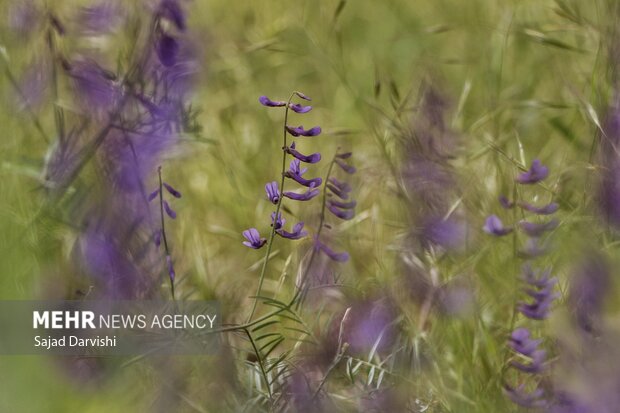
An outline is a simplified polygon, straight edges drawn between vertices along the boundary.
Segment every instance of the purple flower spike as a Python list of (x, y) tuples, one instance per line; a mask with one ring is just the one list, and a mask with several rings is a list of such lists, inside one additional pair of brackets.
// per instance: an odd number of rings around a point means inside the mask
[(351, 220), (355, 215), (355, 211), (352, 209), (344, 209), (344, 210), (337, 208), (334, 204), (330, 203), (329, 203), (328, 207), (329, 211), (337, 217), (344, 220)]
[(179, 50), (179, 46), (178, 42), (174, 38), (170, 36), (162, 33), (157, 41), (156, 48), (157, 54), (162, 65), (166, 67), (171, 67), (175, 65), (177, 57)]
[(276, 221), (275, 218), (276, 214), (274, 211), (271, 215), (272, 225), (274, 225), (274, 220), (275, 222), (275, 227), (276, 231), (284, 226), (286, 222), (286, 219), (283, 218), (281, 213), (278, 213), (278, 220)]
[(247, 247), (255, 249), (259, 249), (264, 246), (267, 241), (265, 238), (261, 238), (258, 230), (254, 228), (251, 228), (243, 232), (243, 236), (247, 239), (242, 243)]
[(278, 187), (278, 183), (275, 181), (268, 183), (265, 186), (266, 191), (268, 199), (274, 204), (278, 204), (280, 197), (280, 192)]
[(163, 202), (163, 206), (166, 213), (170, 218), (175, 219), (177, 216), (176, 212), (169, 206), (168, 202), (164, 200)]
[(321, 242), (316, 238), (316, 247), (324, 253), (331, 259), (337, 262), (345, 262), (349, 260), (349, 255), (346, 251), (344, 252), (338, 253), (334, 251), (326, 245)]
[(292, 240), (296, 240), (306, 236), (308, 232), (303, 230), (304, 224), (303, 222), (299, 222), (293, 226), (293, 232), (289, 232), (283, 229), (276, 230), (276, 233), (284, 238), (290, 239)]
[(267, 97), (266, 96), (263, 96), (259, 97), (259, 102), (263, 105), (269, 107), (281, 107), (286, 106), (286, 102), (282, 101), (273, 101)]
[(515, 203), (509, 200), (506, 196), (502, 195), (499, 198), (499, 202), (501, 206), (505, 209), (511, 209), (514, 207)]
[(335, 178), (330, 178), (327, 184), (327, 188), (334, 194), (340, 198), (344, 200), (348, 199), (349, 194), (352, 190), (349, 184), (345, 182), (340, 181)]
[(286, 126), (286, 130), (294, 137), (303, 136), (309, 137), (313, 136), (317, 136), (321, 134), (322, 130), (319, 126), (317, 126), (307, 130), (304, 129), (303, 126), (294, 127)]
[(543, 180), (548, 176), (549, 172), (548, 168), (541, 163), (539, 159), (535, 159), (532, 163), (529, 170), (519, 175), (516, 179), (517, 182), (521, 184), (534, 184), (539, 182)]
[(173, 281), (175, 280), (175, 276), (176, 274), (174, 269), (172, 260), (169, 254), (168, 256), (167, 254), (166, 259), (167, 264), (170, 280)]
[(300, 92), (296, 91), (294, 93), (299, 97), (307, 101), (311, 101), (312, 99), (306, 95)]
[(156, 198), (159, 194), (160, 193), (160, 189), (159, 188), (149, 194), (148, 198), (148, 202), (150, 202)]
[(285, 176), (294, 180), (300, 184), (307, 187), (313, 186), (314, 187), (319, 187), (322, 183), (322, 178), (319, 177), (311, 179), (306, 179), (301, 176), (308, 170), (305, 168), (301, 168), (299, 159), (292, 159), (289, 170), (285, 172)]
[(290, 147), (285, 148), (285, 151), (290, 154), (297, 159), (303, 162), (313, 164), (319, 162), (321, 159), (321, 153), (314, 153), (310, 155), (304, 155), (299, 152), (295, 149), (295, 142), (292, 142)]
[(170, 194), (176, 198), (181, 198), (181, 193), (171, 186), (165, 182), (163, 182), (163, 185)]
[(335, 161), (340, 167), (342, 169), (347, 173), (349, 174), (353, 174), (356, 172), (356, 168), (337, 158)]
[(526, 221), (520, 221), (519, 225), (521, 228), (528, 236), (536, 238), (542, 236), (546, 232), (550, 231), (554, 229), (558, 226), (559, 222), (557, 219), (553, 219), (545, 223), (534, 223)]
[(509, 227), (504, 227), (500, 219), (495, 215), (490, 215), (486, 220), (483, 229), (487, 234), (498, 236), (504, 236), (512, 232), (513, 229)]
[(526, 274), (524, 278), (531, 288), (526, 288), (526, 292), (533, 300), (531, 303), (521, 302), (518, 307), (519, 311), (527, 317), (536, 320), (542, 320), (547, 318), (551, 305), (556, 298), (560, 295), (553, 292), (554, 287), (557, 282), (557, 277), (549, 278), (549, 271), (544, 272), (541, 278), (537, 278), (529, 267), (525, 267)]
[(289, 106), (290, 109), (297, 113), (299, 113), (301, 114), (309, 112), (311, 109), (312, 111), (312, 106), (302, 106), (304, 105), (290, 103)]
[(559, 205), (557, 203), (553, 202), (547, 205), (541, 207), (537, 207), (533, 205), (524, 202), (520, 202), (518, 205), (523, 209), (536, 214), (541, 215), (549, 215), (555, 213), (559, 209)]
[(314, 186), (310, 186), (308, 190), (306, 192), (302, 194), (298, 194), (294, 192), (285, 192), (284, 191), (283, 196), (289, 198), (293, 200), (302, 201), (307, 201), (315, 197), (319, 194), (319, 190), (318, 189), (314, 189)]

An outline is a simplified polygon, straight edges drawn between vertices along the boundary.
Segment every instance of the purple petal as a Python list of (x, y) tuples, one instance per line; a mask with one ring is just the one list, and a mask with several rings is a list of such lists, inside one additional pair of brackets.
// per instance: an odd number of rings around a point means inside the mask
[(313, 164), (319, 162), (321, 159), (321, 154), (319, 153), (315, 153), (308, 155), (304, 155), (299, 152), (295, 149), (295, 143), (293, 142), (290, 147), (286, 147), (285, 151), (293, 156), (297, 159), (303, 162)]
[(160, 190), (159, 188), (157, 189), (151, 193), (150, 193), (148, 197), (148, 201), (150, 202), (158, 196), (160, 192)]
[(335, 159), (335, 161), (340, 167), (342, 169), (347, 173), (349, 174), (353, 174), (356, 172), (356, 168), (350, 165), (349, 165), (340, 159)]
[(176, 212), (169, 206), (168, 202), (164, 200), (163, 202), (163, 206), (166, 213), (170, 218), (175, 219), (177, 216)]
[(296, 91), (294, 93), (299, 97), (307, 101), (311, 101), (312, 99), (306, 95), (300, 92)]
[(335, 261), (340, 262), (345, 262), (349, 260), (349, 255), (346, 251), (344, 252), (338, 253), (334, 251), (326, 245), (319, 241), (320, 240), (315, 240), (316, 244), (316, 247), (326, 254), (329, 258)]
[(495, 215), (490, 215), (486, 220), (483, 229), (487, 234), (498, 236), (504, 236), (512, 232), (513, 229), (509, 227), (504, 227), (500, 219)]
[(510, 201), (509, 200), (506, 196), (502, 195), (500, 195), (499, 200), (500, 205), (505, 209), (510, 209), (514, 207), (515, 203)]
[(169, 276), (171, 281), (173, 281), (175, 280), (175, 276), (176, 274), (174, 269), (172, 260), (170, 256), (168, 255), (167, 254), (166, 258)]
[(295, 127), (291, 127), (287, 125), (286, 129), (291, 135), (295, 137), (300, 136), (307, 136), (305, 137), (318, 136), (322, 132), (321, 128), (317, 126), (310, 129), (306, 130), (301, 126)]
[(297, 113), (305, 113), (309, 112), (312, 108), (312, 106), (303, 106), (299, 104), (294, 104), (290, 103), (289, 106), (290, 109)]
[(282, 101), (273, 101), (267, 97), (265, 96), (260, 96), (259, 98), (259, 102), (263, 105), (269, 107), (281, 107), (286, 106), (286, 102)]
[(173, 196), (177, 198), (181, 198), (181, 193), (165, 182), (163, 182), (163, 185), (169, 193)]
[(533, 213), (541, 215), (549, 215), (555, 213), (559, 209), (559, 205), (557, 203), (553, 202), (547, 205), (541, 207), (537, 207), (533, 205), (523, 202), (517, 203), (521, 208)]
[(157, 248), (158, 247), (161, 245), (161, 239), (162, 235), (161, 230), (159, 230), (155, 232), (154, 237), (154, 242)]
[(293, 200), (302, 201), (307, 201), (315, 197), (319, 194), (319, 190), (311, 186), (305, 193), (299, 194), (292, 192), (284, 192), (283, 196), (284, 196)]
[(267, 198), (274, 204), (278, 204), (280, 197), (280, 193), (277, 181), (273, 181), (265, 185), (265, 189), (267, 194)]
[(534, 184), (539, 182), (543, 180), (548, 176), (549, 172), (548, 168), (541, 163), (539, 159), (535, 159), (532, 163), (529, 170), (519, 175), (516, 179), (517, 182), (523, 184)]
[(176, 62), (177, 57), (179, 50), (179, 45), (177, 41), (171, 36), (162, 33), (158, 39), (156, 45), (156, 49), (159, 59), (163, 66), (168, 67), (172, 67)]
[(540, 237), (546, 232), (550, 231), (554, 229), (558, 226), (559, 222), (557, 219), (553, 219), (544, 223), (534, 223), (526, 221), (520, 221), (519, 225), (526, 234), (531, 237)]
[(278, 234), (284, 238), (290, 239), (292, 240), (296, 240), (306, 236), (308, 233), (305, 231), (303, 231), (304, 223), (302, 222), (298, 222), (293, 228), (293, 232), (289, 232), (283, 229), (280, 229), (276, 231)]
[(265, 245), (267, 241), (265, 238), (261, 238), (258, 230), (254, 228), (251, 228), (242, 232), (247, 241), (244, 241), (243, 244), (250, 248), (258, 249)]
[(328, 206), (329, 211), (337, 217), (344, 220), (350, 220), (355, 217), (355, 212), (353, 209), (349, 209), (343, 210), (337, 208), (337, 207), (330, 203)]

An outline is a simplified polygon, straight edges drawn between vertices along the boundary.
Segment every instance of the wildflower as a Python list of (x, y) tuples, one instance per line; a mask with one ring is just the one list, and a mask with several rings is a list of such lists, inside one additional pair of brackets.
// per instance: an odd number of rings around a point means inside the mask
[(337, 217), (344, 220), (350, 220), (355, 216), (355, 212), (352, 208), (346, 209), (341, 209), (334, 204), (330, 202), (329, 201), (327, 207), (329, 211)]
[(527, 211), (540, 215), (550, 215), (554, 213), (559, 209), (559, 205), (557, 203), (553, 202), (543, 206), (539, 207), (523, 202), (518, 202), (518, 206)]
[(349, 184), (345, 182), (342, 182), (337, 179), (333, 177), (329, 179), (329, 183), (327, 184), (327, 188), (334, 194), (340, 198), (344, 200), (348, 199), (349, 193), (351, 192), (351, 188)]
[(341, 159), (338, 158), (334, 160), (338, 166), (347, 173), (349, 174), (353, 174), (356, 172), (356, 168), (355, 167), (348, 164), (344, 161)]
[(322, 129), (318, 126), (314, 127), (310, 129), (306, 130), (301, 126), (295, 127), (291, 127), (287, 125), (286, 129), (291, 135), (295, 137), (302, 136), (309, 137), (314, 136), (318, 136), (322, 131)]
[(307, 168), (300, 168), (300, 159), (293, 159), (290, 164), (289, 171), (285, 172), (285, 176), (294, 180), (298, 183), (304, 186), (308, 187), (312, 186), (319, 187), (322, 183), (322, 178), (319, 177), (311, 179), (306, 179), (302, 176), (307, 170)]
[(336, 252), (323, 243), (317, 239), (315, 239), (315, 248), (319, 249), (324, 253), (331, 259), (338, 262), (345, 262), (349, 260), (349, 254), (346, 252), (339, 252), (341, 253)]
[(265, 185), (265, 189), (267, 194), (267, 198), (274, 204), (278, 204), (280, 197), (280, 192), (278, 187), (278, 183), (275, 181), (271, 181), (273, 182), (268, 183)]
[(559, 297), (559, 294), (553, 292), (554, 287), (557, 282), (557, 277), (549, 278), (550, 271), (545, 272), (540, 278), (536, 277), (532, 271), (526, 268), (526, 275), (524, 278), (528, 286), (525, 290), (526, 294), (530, 296), (532, 300), (531, 302), (520, 302), (518, 306), (518, 310), (527, 317), (536, 320), (542, 320), (547, 318), (551, 305), (555, 299)]
[(266, 238), (261, 238), (258, 230), (254, 228), (251, 228), (243, 232), (243, 236), (247, 239), (242, 243), (247, 246), (254, 249), (260, 249), (267, 242)]
[(295, 240), (305, 237), (308, 233), (306, 233), (308, 232), (303, 230), (304, 224), (303, 222), (299, 222), (293, 226), (293, 232), (289, 232), (281, 228), (280, 229), (276, 229), (276, 233), (284, 238)]
[(309, 112), (312, 108), (312, 106), (304, 106), (300, 104), (297, 104), (289, 103), (288, 107), (295, 112), (301, 114)]
[(549, 221), (542, 223), (534, 223), (523, 220), (519, 222), (521, 228), (528, 236), (533, 237), (540, 237), (546, 232), (550, 231), (554, 229), (558, 226), (559, 222), (556, 218)]
[(502, 195), (500, 195), (498, 199), (501, 206), (505, 209), (510, 209), (514, 207), (515, 203), (509, 200), (506, 196)]
[(502, 221), (495, 215), (490, 215), (486, 220), (483, 229), (487, 234), (498, 236), (504, 236), (512, 232), (514, 230), (509, 227), (504, 227)]
[(286, 102), (284, 101), (273, 101), (267, 97), (265, 96), (259, 96), (259, 101), (262, 105), (270, 107), (281, 107), (286, 106)]
[(172, 259), (170, 255), (168, 255), (167, 254), (166, 259), (168, 270), (170, 280), (173, 282), (175, 279), (176, 274), (174, 269)]
[(314, 184), (311, 184), (306, 192), (301, 194), (289, 191), (283, 193), (283, 196), (293, 200), (300, 201), (307, 201), (315, 197), (319, 194), (319, 190), (315, 188)]
[(539, 182), (543, 180), (548, 176), (549, 172), (548, 168), (541, 163), (539, 159), (535, 159), (532, 163), (529, 170), (519, 175), (516, 179), (517, 182), (521, 184), (534, 184)]
[(296, 150), (295, 142), (292, 142), (289, 147), (285, 148), (285, 152), (292, 155), (297, 159), (303, 162), (313, 164), (319, 162), (321, 159), (321, 153), (314, 153), (310, 155), (304, 155)]
[(276, 231), (284, 226), (286, 222), (286, 219), (283, 218), (281, 213), (278, 213), (278, 217), (277, 221), (275, 218), (276, 214), (274, 211), (271, 215), (272, 223), (273, 226), (275, 223), (275, 227)]

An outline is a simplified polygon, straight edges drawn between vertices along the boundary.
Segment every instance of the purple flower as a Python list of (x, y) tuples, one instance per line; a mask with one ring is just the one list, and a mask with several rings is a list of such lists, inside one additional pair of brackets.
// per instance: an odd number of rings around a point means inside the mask
[(331, 259), (337, 262), (345, 262), (349, 260), (349, 255), (346, 251), (338, 253), (333, 250), (319, 240), (315, 238), (315, 247), (327, 255)]
[(300, 160), (296, 159), (292, 159), (289, 170), (285, 172), (285, 176), (294, 180), (300, 184), (307, 187), (313, 186), (318, 188), (322, 183), (322, 178), (319, 177), (307, 180), (301, 176), (308, 170), (305, 168), (300, 168)]
[(445, 219), (444, 216), (431, 215), (421, 220), (419, 237), (425, 248), (431, 244), (438, 245), (446, 249), (456, 250), (463, 245), (466, 237), (466, 229), (464, 223), (457, 219), (453, 218), (449, 218)]
[(329, 202), (328, 203), (336, 207), (343, 209), (352, 209), (356, 207), (357, 203), (356, 201), (344, 202), (338, 201), (331, 199), (327, 201)]
[(166, 213), (170, 218), (175, 219), (177, 216), (176, 212), (171, 208), (166, 200), (164, 200), (163, 203), (163, 207)]
[(543, 350), (536, 350), (531, 355), (531, 361), (528, 365), (518, 361), (511, 361), (510, 365), (515, 368), (525, 373), (537, 374), (543, 371), (544, 367), (544, 363), (546, 359), (546, 352)]
[(295, 127), (291, 127), (287, 125), (286, 129), (291, 135), (295, 137), (302, 136), (310, 137), (313, 136), (319, 136), (322, 131), (322, 129), (318, 126), (314, 127), (310, 129), (306, 130), (301, 126)]
[(304, 155), (299, 152), (295, 149), (295, 142), (292, 142), (290, 146), (284, 149), (285, 151), (293, 156), (297, 159), (303, 162), (313, 164), (319, 162), (321, 159), (321, 153), (314, 153), (310, 155)]
[(349, 174), (353, 174), (356, 172), (356, 168), (353, 166), (349, 165), (344, 161), (338, 158), (336, 158), (335, 161), (342, 170)]
[(543, 278), (537, 279), (533, 279), (529, 286), (525, 291), (532, 299), (530, 303), (524, 302), (520, 302), (518, 306), (518, 310), (527, 317), (536, 320), (541, 320), (546, 319), (550, 310), (550, 307), (554, 300), (559, 297), (559, 294), (553, 292), (555, 284), (557, 283), (557, 278), (548, 278), (548, 275), (544, 275)]
[(499, 200), (500, 205), (505, 209), (510, 209), (514, 207), (515, 203), (509, 200), (506, 196), (502, 195), (500, 195)]
[(172, 260), (169, 254), (168, 256), (167, 254), (166, 259), (168, 270), (169, 276), (171, 281), (173, 281), (175, 280), (175, 276), (176, 274), (174, 269)]
[[(289, 103), (289, 108), (295, 112), (298, 113), (305, 113), (309, 112), (312, 108), (312, 106), (304, 106), (300, 104), (297, 104)], [(276, 105), (279, 106), (285, 106), (283, 105)]]
[(277, 222), (275, 219), (276, 213), (274, 212), (272, 212), (271, 217), (272, 222), (272, 226), (273, 226), (275, 222), (275, 229), (277, 230), (281, 228), (285, 225), (286, 221), (287, 220), (283, 218), (281, 213), (278, 213), (278, 218)]
[(243, 241), (243, 244), (248, 247), (255, 249), (261, 248), (268, 241), (264, 238), (261, 238), (258, 230), (254, 228), (251, 228), (242, 232), (247, 241)]
[(167, 183), (163, 181), (163, 185), (169, 193), (173, 196), (177, 198), (181, 198), (181, 193)]
[(278, 204), (280, 197), (280, 192), (278, 187), (278, 183), (275, 181), (268, 183), (265, 185), (265, 189), (267, 194), (267, 198), (274, 204)]
[(273, 101), (267, 97), (265, 96), (260, 96), (259, 98), (259, 102), (263, 105), (269, 107), (281, 107), (286, 106), (286, 102), (284, 101)]
[(541, 207), (537, 207), (533, 205), (523, 202), (519, 202), (518, 205), (523, 209), (536, 214), (541, 215), (549, 215), (555, 213), (559, 209), (559, 205), (557, 203), (553, 202), (547, 205)]
[(312, 99), (306, 95), (301, 92), (297, 91), (293, 92), (299, 97), (307, 101), (311, 101)]
[(158, 187), (157, 189), (150, 193), (148, 197), (148, 201), (150, 202), (154, 200), (159, 194), (160, 193), (160, 189)]
[(174, 66), (177, 60), (177, 56), (179, 52), (179, 44), (175, 38), (164, 33), (161, 33), (156, 43), (156, 48), (157, 54), (162, 65), (168, 68)]
[(545, 407), (548, 403), (542, 398), (544, 394), (542, 389), (538, 388), (530, 393), (526, 393), (524, 389), (524, 385), (520, 385), (516, 388), (513, 388), (507, 385), (504, 385), (504, 391), (508, 396), (514, 403), (523, 407), (530, 408), (536, 408)]
[(486, 220), (483, 229), (487, 234), (498, 236), (504, 236), (512, 232), (514, 230), (509, 227), (504, 227), (500, 219), (495, 215), (490, 215)]
[(328, 202), (328, 206), (327, 207), (329, 211), (337, 217), (344, 220), (351, 220), (355, 215), (355, 211), (352, 209), (341, 209), (337, 207), (337, 206), (330, 202)]
[(332, 193), (336, 195), (340, 198), (344, 200), (348, 199), (349, 194), (352, 190), (349, 184), (345, 182), (340, 181), (333, 177), (329, 179), (329, 183), (327, 183), (327, 187)]
[(308, 232), (303, 230), (304, 224), (303, 222), (299, 222), (293, 226), (293, 232), (289, 232), (283, 229), (276, 229), (276, 233), (284, 238), (290, 239), (292, 240), (296, 240), (306, 236)]
[(283, 193), (283, 196), (294, 200), (301, 201), (307, 201), (315, 197), (319, 194), (319, 190), (313, 188), (315, 187), (311, 185), (308, 190), (304, 193), (300, 194), (293, 192), (288, 191)]
[(519, 175), (516, 179), (517, 182), (523, 184), (534, 184), (539, 182), (543, 180), (548, 176), (549, 172), (548, 168), (541, 163), (539, 159), (535, 159), (532, 163), (529, 170)]
[(515, 351), (521, 354), (526, 356), (530, 356), (537, 350), (538, 346), (542, 341), (541, 339), (533, 340), (530, 337), (530, 331), (526, 328), (521, 327), (516, 329), (513, 331), (509, 340), (509, 346)]
[(534, 223), (522, 220), (519, 224), (521, 228), (528, 236), (533, 237), (540, 237), (546, 232), (550, 231), (554, 229), (558, 226), (559, 222), (556, 218), (544, 223)]

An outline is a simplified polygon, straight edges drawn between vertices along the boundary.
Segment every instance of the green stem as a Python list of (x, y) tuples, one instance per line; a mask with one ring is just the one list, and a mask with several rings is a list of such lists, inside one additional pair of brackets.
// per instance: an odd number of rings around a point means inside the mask
[(285, 178), (286, 162), (287, 154), (286, 150), (287, 144), (287, 132), (286, 128), (288, 119), (289, 107), (292, 99), (295, 95), (294, 91), (289, 98), (286, 105), (283, 129), (283, 137), (281, 179), (279, 190), (280, 192), (280, 196), (277, 203), (274, 220), (268, 241), (266, 254), (265, 255), (262, 266), (257, 289), (254, 299), (253, 306), (247, 321), (249, 323), (252, 319), (256, 310), (256, 309), (262, 288), (266, 272), (267, 265), (272, 249), (276, 231), (276, 227), (275, 223), (277, 222), (280, 211), (283, 198)]
[[(167, 240), (165, 229), (164, 209), (163, 204), (163, 183), (161, 171), (161, 166), (158, 167), (159, 187), (159, 202), (161, 222), (161, 233), (164, 246), (165, 252), (167, 259), (171, 259), (170, 256), (170, 252)], [(172, 299), (174, 302), (175, 298), (174, 280), (169, 276), (170, 282)]]

